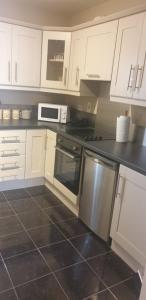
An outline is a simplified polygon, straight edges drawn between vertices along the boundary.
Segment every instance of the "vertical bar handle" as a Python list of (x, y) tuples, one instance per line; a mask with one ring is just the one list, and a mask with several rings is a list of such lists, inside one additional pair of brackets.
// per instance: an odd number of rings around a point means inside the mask
[(8, 79), (9, 83), (11, 80), (10, 67), (10, 61), (8, 61)]
[(67, 67), (65, 67), (64, 76), (64, 84), (66, 87), (67, 81)]
[(17, 62), (15, 62), (15, 82), (17, 82), (18, 76), (18, 69)]
[[(132, 71), (136, 71), (135, 70), (135, 66), (134, 68), (132, 64), (131, 64), (130, 68), (128, 82), (127, 89), (128, 91), (128, 89), (133, 87), (133, 77), (131, 81)], [(134, 72), (134, 73), (135, 73), (136, 72)], [(133, 75), (134, 77), (134, 74)]]

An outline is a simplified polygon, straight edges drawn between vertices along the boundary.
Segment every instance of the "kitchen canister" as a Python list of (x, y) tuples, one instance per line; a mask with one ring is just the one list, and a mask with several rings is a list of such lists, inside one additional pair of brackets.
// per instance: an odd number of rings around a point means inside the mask
[(12, 112), (12, 119), (15, 120), (19, 120), (20, 116), (20, 112), (19, 109), (13, 109)]
[(9, 109), (3, 109), (3, 120), (10, 120), (11, 116), (11, 110)]
[(29, 120), (31, 117), (31, 110), (25, 109), (21, 111), (21, 118), (25, 120)]
[(116, 136), (116, 141), (119, 142), (123, 143), (124, 142), (128, 142), (129, 136), (130, 119), (130, 118), (131, 117), (127, 116), (127, 112), (124, 113), (126, 114), (117, 118)]

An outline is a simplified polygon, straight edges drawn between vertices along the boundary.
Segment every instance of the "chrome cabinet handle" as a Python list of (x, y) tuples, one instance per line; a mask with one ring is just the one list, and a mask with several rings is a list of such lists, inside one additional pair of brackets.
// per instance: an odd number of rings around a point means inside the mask
[(116, 198), (118, 196), (122, 199), (123, 194), (125, 185), (125, 178), (123, 176), (119, 175), (117, 184), (116, 193)]
[(1, 171), (5, 171), (19, 169), (21, 167), (18, 166), (14, 166), (10, 167), (3, 167), (2, 166)]
[(76, 71), (76, 78), (75, 85), (78, 86), (79, 82), (79, 68), (77, 66)]
[(67, 67), (65, 67), (64, 76), (64, 84), (66, 87), (67, 81)]
[(2, 152), (1, 157), (7, 157), (20, 156), (20, 154), (16, 152), (12, 152), (14, 153), (6, 153), (8, 154), (3, 153)]
[(17, 82), (18, 76), (18, 70), (17, 61), (15, 64), (15, 82)]
[(10, 67), (10, 61), (8, 61), (8, 79), (9, 83), (11, 80)]
[(88, 77), (93, 78), (100, 78), (100, 75), (96, 74), (87, 74)]
[(142, 86), (143, 78), (145, 69), (146, 59), (146, 51), (145, 53), (143, 66), (139, 67), (139, 64), (137, 67), (136, 81), (135, 85), (135, 89), (140, 89)]
[(10, 143), (20, 143), (20, 140), (16, 139), (18, 138), (10, 140), (5, 138), (3, 138), (1, 142), (1, 143), (5, 144)]
[[(127, 90), (130, 88), (133, 88), (134, 81), (135, 67), (134, 68), (132, 64), (131, 63), (130, 69), (128, 81)], [(133, 77), (132, 74), (132, 70), (133, 72)], [(132, 75), (132, 80), (131, 78)]]

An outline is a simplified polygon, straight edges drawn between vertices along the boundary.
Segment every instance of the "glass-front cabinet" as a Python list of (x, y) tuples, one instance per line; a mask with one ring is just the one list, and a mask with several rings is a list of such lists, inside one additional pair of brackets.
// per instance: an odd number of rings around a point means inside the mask
[(44, 31), (43, 36), (42, 57), (42, 65), (41, 82), (41, 86), (45, 88), (67, 89), (68, 75), (69, 65), (70, 51), (70, 47), (71, 33), (69, 32), (56, 32)]

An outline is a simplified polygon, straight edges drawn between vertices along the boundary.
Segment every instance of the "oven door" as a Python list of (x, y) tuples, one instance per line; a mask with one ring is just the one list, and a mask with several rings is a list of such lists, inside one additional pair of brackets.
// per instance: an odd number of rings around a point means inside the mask
[(80, 170), (81, 159), (80, 155), (75, 155), (71, 153), (70, 153), (64, 149), (59, 147), (56, 147), (56, 151), (55, 168), (55, 178), (61, 183), (74, 194), (77, 195), (78, 195), (79, 190), (79, 186)]
[(60, 122), (61, 115), (61, 111), (60, 107), (55, 106), (51, 105), (45, 105), (47, 106), (41, 105), (39, 105), (38, 114), (38, 120), (45, 121), (56, 122)]

